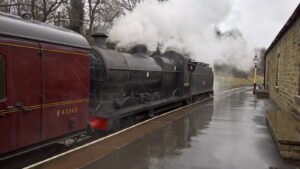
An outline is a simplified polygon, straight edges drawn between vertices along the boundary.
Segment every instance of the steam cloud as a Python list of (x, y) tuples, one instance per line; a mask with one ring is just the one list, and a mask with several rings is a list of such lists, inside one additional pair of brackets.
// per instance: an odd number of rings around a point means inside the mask
[(162, 52), (171, 48), (189, 54), (191, 58), (197, 61), (205, 62), (210, 64), (217, 63), (227, 63), (236, 65), (237, 67), (245, 70), (249, 68), (251, 64), (249, 52), (246, 41), (244, 40), (240, 31), (234, 29), (221, 32), (216, 28), (227, 18), (231, 11), (232, 7), (232, 0), (170, 0), (162, 2), (155, 0), (146, 0), (129, 13), (116, 19), (109, 33), (110, 41), (117, 42), (117, 47), (131, 47), (136, 44), (141, 43), (146, 44), (151, 50), (155, 50), (159, 42), (162, 44)]

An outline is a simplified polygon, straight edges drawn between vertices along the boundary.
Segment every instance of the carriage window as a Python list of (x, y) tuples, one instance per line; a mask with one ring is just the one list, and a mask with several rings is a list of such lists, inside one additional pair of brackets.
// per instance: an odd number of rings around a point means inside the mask
[(5, 61), (4, 57), (0, 55), (0, 100), (6, 97), (6, 79), (5, 75), (6, 77), (5, 72)]

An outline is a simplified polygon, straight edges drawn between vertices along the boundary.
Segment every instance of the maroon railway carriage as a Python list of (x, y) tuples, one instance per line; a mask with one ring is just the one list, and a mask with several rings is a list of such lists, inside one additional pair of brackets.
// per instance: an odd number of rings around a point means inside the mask
[(0, 13), (0, 119), (0, 154), (2, 154), (43, 141), (56, 138), (65, 134), (76, 133), (86, 128), (88, 116), (89, 78), (89, 43), (80, 35), (68, 30), (58, 28), (13, 16)]

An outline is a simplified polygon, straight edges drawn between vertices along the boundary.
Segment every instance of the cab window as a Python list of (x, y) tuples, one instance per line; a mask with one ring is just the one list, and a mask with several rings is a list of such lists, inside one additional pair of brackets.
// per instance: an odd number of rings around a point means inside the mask
[(0, 55), (0, 100), (4, 99), (6, 96), (6, 79), (5, 64), (5, 60), (4, 56)]

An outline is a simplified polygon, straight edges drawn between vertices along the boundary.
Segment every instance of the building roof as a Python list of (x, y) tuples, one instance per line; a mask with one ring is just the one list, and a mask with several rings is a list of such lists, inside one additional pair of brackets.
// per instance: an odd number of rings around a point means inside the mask
[(293, 24), (295, 22), (296, 22), (300, 15), (300, 2), (297, 7), (286, 23), (280, 31), (272, 42), (268, 49), (266, 50), (265, 57), (266, 57), (268, 53), (275, 45), (286, 32)]
[(77, 33), (63, 28), (57, 27), (53, 25), (43, 23), (31, 20), (27, 20), (20, 17), (7, 14), (0, 12), (0, 21), (1, 25), (0, 28), (0, 35), (15, 37), (32, 40), (49, 43), (58, 44), (66, 46), (81, 48), (89, 49), (90, 47), (87, 41), (84, 37)]

